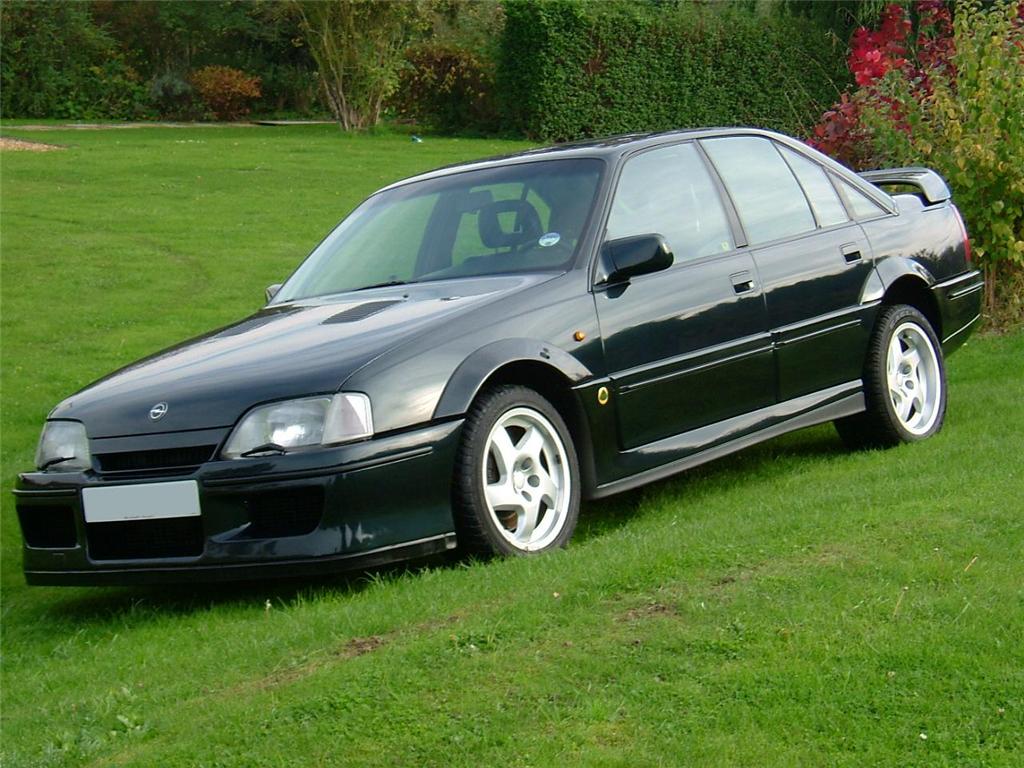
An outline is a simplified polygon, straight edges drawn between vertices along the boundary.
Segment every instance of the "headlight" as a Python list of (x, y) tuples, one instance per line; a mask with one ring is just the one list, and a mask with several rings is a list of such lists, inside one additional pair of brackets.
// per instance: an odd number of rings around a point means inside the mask
[(224, 458), (238, 458), (265, 452), (281, 452), (296, 448), (336, 444), (368, 437), (373, 435), (372, 415), (369, 397), (360, 393), (342, 393), (332, 396), (320, 396), (280, 402), (258, 407), (246, 414), (231, 435), (223, 452)]
[(91, 468), (91, 457), (86, 430), (82, 423), (71, 421), (47, 421), (44, 426), (36, 452), (36, 465), (39, 470), (52, 469), (56, 471), (79, 471)]

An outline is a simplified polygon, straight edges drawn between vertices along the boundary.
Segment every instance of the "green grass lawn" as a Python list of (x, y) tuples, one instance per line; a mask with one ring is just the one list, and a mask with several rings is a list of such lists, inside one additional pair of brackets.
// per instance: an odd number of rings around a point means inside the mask
[(418, 766), (675, 765), (1020, 766), (1024, 753), (1024, 334), (974, 339), (950, 361), (950, 408), (946, 428), (934, 440), (886, 452), (848, 453), (828, 426), (787, 436), (637, 492), (586, 506), (571, 548), (545, 558), (423, 568), (319, 581), (184, 589), (66, 589), (25, 587), (20, 572), (20, 540), (10, 491), (16, 471), (30, 468), (40, 425), (54, 403), (114, 367), (257, 309), (264, 285), (281, 280), (331, 226), (368, 192), (389, 181), (440, 164), (520, 148), (513, 142), (431, 139), (416, 145), (403, 136), (343, 137), (333, 127), (21, 132), (7, 125), (5, 135), (69, 146), (65, 152), (2, 154), (2, 765), (275, 766), (356, 765)]

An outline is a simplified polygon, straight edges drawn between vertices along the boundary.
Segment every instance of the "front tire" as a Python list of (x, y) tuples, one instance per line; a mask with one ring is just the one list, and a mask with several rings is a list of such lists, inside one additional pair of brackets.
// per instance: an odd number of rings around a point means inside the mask
[(572, 534), (578, 518), (580, 497), (580, 475), (577, 455), (567, 427), (557, 410), (536, 392), (526, 387), (506, 385), (486, 391), (473, 404), (467, 417), (456, 461), (453, 485), (453, 510), (460, 547), (464, 552), (483, 556), (536, 554), (565, 546)]
[(946, 411), (947, 391), (944, 362), (940, 343), (928, 320), (915, 308), (908, 305), (897, 305), (884, 308), (878, 319), (868, 347), (863, 377), (866, 409), (864, 413), (835, 421), (835, 425), (842, 439), (852, 447), (885, 447), (926, 439), (941, 429)]

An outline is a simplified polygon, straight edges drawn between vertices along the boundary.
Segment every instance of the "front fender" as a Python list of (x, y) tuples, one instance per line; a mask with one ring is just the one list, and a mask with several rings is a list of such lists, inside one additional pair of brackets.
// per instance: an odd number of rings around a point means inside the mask
[(549, 367), (566, 378), (573, 385), (594, 376), (592, 372), (582, 363), (563, 349), (541, 340), (525, 338), (509, 338), (490, 343), (470, 354), (456, 369), (446, 385), (433, 415), (435, 420), (464, 414), (486, 380), (496, 371), (507, 364), (521, 362), (538, 363)]

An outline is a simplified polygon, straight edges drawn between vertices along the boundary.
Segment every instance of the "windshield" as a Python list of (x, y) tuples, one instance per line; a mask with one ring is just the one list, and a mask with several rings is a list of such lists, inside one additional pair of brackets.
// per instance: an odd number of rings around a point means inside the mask
[(373, 286), (517, 272), (562, 270), (571, 265), (592, 208), (603, 163), (595, 158), (531, 162), (460, 173), (408, 184), (374, 195), (353, 211), (315, 250), (283, 286), (274, 303), (349, 291)]

